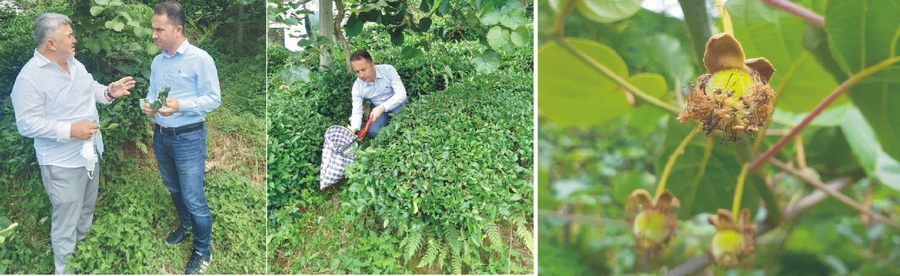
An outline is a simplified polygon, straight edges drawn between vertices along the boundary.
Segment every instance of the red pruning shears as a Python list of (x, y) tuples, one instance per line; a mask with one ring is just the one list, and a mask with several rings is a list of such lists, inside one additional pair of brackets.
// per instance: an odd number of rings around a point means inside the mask
[[(354, 139), (350, 141), (345, 145), (341, 145), (337, 147), (337, 151), (344, 153), (349, 149), (358, 141), (362, 141), (363, 137), (364, 138), (368, 131), (368, 129), (370, 125), (373, 121), (374, 120), (370, 117), (365, 126), (363, 130), (360, 131), (357, 135), (356, 139)], [(352, 128), (347, 127), (352, 133)]]
[(363, 137), (366, 135), (370, 125), (373, 121), (374, 117), (372, 117), (370, 116), (365, 126), (362, 131), (359, 132), (357, 136), (357, 140), (362, 141)]

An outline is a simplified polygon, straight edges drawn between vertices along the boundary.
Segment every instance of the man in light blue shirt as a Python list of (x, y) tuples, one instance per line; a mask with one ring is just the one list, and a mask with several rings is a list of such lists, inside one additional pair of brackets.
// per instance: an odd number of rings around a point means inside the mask
[(66, 257), (74, 252), (76, 241), (84, 239), (92, 223), (99, 182), (99, 157), (103, 151), (102, 136), (95, 122), (99, 121), (96, 103), (109, 104), (116, 98), (129, 95), (135, 83), (129, 75), (107, 86), (98, 83), (79, 61), (74, 58), (76, 41), (70, 19), (64, 15), (53, 13), (45, 13), (36, 18), (33, 36), (37, 45), (32, 58), (24, 65), (16, 79), (11, 95), (16, 118), (16, 125), (21, 135), (34, 139), (34, 145), (44, 187), (52, 203), (51, 244), (53, 249), (55, 272), (59, 274), (72, 273), (66, 269), (67, 262)]
[(362, 124), (363, 110), (363, 101), (368, 98), (375, 107), (371, 110), (369, 118), (372, 122), (369, 127), (367, 135), (372, 138), (377, 136), (381, 128), (389, 123), (388, 116), (381, 116), (386, 112), (391, 116), (402, 109), (407, 101), (405, 88), (396, 70), (393, 66), (385, 64), (375, 65), (371, 56), (366, 50), (358, 50), (351, 55), (350, 59), (352, 69), (358, 77), (353, 84), (351, 92), (352, 96), (352, 111), (350, 119), (350, 129), (359, 130)]
[(213, 60), (207, 52), (190, 44), (184, 36), (185, 15), (182, 6), (176, 2), (166, 2), (155, 5), (152, 19), (153, 39), (157, 47), (163, 51), (152, 60), (148, 102), (156, 101), (159, 91), (170, 88), (165, 106), (157, 110), (151, 109), (149, 104), (144, 104), (143, 111), (146, 115), (154, 117), (154, 151), (162, 179), (170, 194), (179, 218), (179, 225), (166, 237), (166, 243), (172, 245), (182, 243), (189, 230), (193, 232), (193, 252), (183, 274), (199, 274), (211, 262), (210, 243), (212, 218), (204, 192), (204, 174), (206, 155), (206, 142), (205, 115), (220, 106), (221, 94), (216, 68)]

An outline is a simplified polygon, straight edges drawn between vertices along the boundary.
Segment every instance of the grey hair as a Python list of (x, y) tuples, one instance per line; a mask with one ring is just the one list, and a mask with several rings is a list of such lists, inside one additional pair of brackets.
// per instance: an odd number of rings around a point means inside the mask
[(37, 46), (41, 46), (48, 36), (55, 34), (62, 25), (70, 25), (71, 27), (72, 22), (68, 16), (56, 13), (45, 13), (38, 16), (35, 20), (35, 28), (33, 33), (33, 37)]

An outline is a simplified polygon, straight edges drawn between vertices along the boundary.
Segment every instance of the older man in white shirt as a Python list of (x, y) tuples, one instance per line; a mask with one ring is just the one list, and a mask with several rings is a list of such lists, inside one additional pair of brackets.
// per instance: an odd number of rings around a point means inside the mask
[(16, 79), (11, 95), (16, 118), (16, 125), (21, 135), (34, 139), (34, 145), (43, 183), (52, 205), (51, 243), (54, 254), (55, 270), (57, 274), (72, 273), (66, 267), (66, 257), (74, 251), (77, 240), (83, 240), (91, 225), (99, 181), (99, 166), (98, 157), (103, 151), (102, 137), (96, 122), (100, 121), (95, 103), (109, 104), (117, 98), (129, 95), (136, 82), (129, 76), (107, 85), (99, 84), (79, 61), (74, 58), (76, 40), (68, 16), (54, 13), (45, 13), (35, 19), (34, 39), (37, 45), (33, 56), (23, 67)]

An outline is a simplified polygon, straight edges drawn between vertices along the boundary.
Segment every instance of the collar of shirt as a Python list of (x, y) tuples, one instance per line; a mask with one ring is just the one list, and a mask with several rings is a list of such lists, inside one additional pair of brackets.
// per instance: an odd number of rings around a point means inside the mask
[(173, 57), (179, 54), (184, 54), (190, 45), (190, 44), (187, 38), (185, 38), (185, 39), (176, 50), (175, 54), (169, 55), (167, 51), (163, 50), (162, 52), (164, 57), (169, 58)]
[[(34, 57), (36, 57), (38, 61), (38, 67), (44, 67), (48, 65), (51, 65), (56, 64), (48, 58), (42, 54), (36, 49), (34, 49)], [(75, 57), (71, 57), (67, 59), (67, 65), (69, 68), (71, 73), (73, 64), (74, 65)]]
[(377, 81), (378, 79), (382, 79), (384, 78), (382, 73), (381, 73), (379, 68), (378, 68), (376, 64), (375, 69), (376, 73), (376, 77), (374, 81), (373, 79), (373, 82), (369, 83), (366, 82), (361, 79), (359, 79), (363, 84), (364, 86), (368, 87), (374, 85)]

